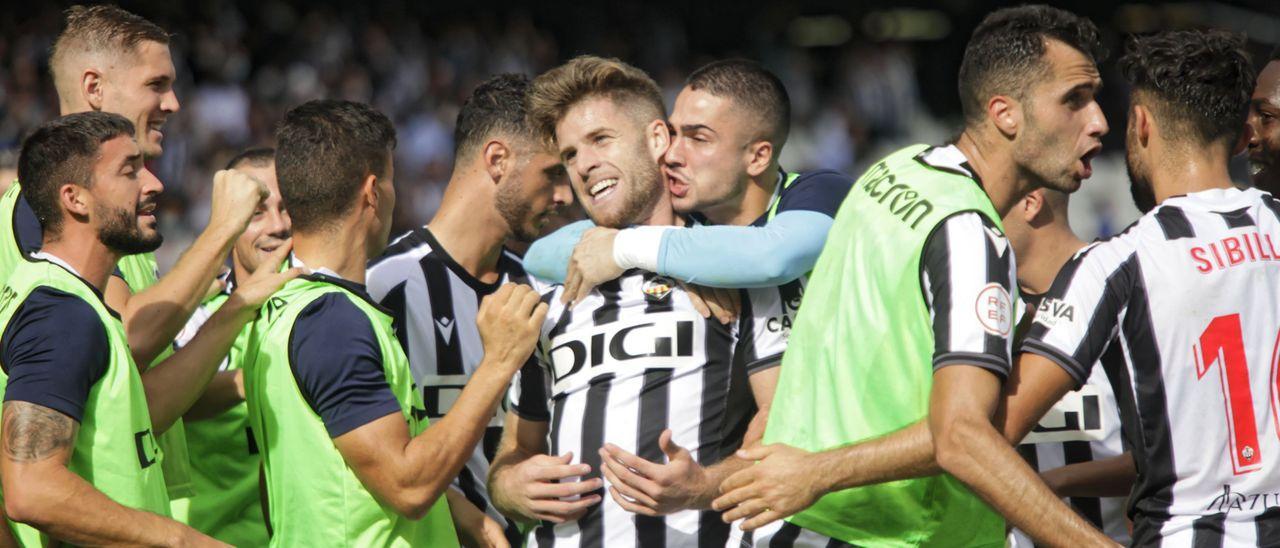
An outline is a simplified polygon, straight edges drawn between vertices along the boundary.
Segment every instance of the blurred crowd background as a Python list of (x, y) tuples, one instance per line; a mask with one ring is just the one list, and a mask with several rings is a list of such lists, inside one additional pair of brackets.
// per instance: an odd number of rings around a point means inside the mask
[[(705, 62), (724, 57), (754, 58), (780, 75), (790, 92), (794, 113), (791, 136), (782, 153), (786, 169), (832, 168), (858, 175), (868, 162), (899, 146), (916, 142), (942, 143), (959, 131), (959, 109), (954, 83), (968, 33), (987, 12), (1009, 3), (965, 0), (830, 2), (603, 2), (581, 5), (551, 1), (524, 4), (390, 1), (346, 2), (287, 0), (121, 2), (121, 6), (154, 21), (174, 34), (173, 49), (181, 111), (165, 125), (164, 155), (151, 166), (167, 187), (161, 216), (166, 242), (159, 256), (163, 268), (172, 262), (207, 221), (210, 177), (240, 148), (271, 144), (274, 124), (289, 107), (313, 98), (334, 97), (369, 102), (393, 118), (399, 131), (395, 180), (399, 191), (398, 231), (427, 222), (437, 206), (452, 166), (452, 125), (460, 104), (478, 82), (498, 72), (538, 73), (583, 52), (617, 57), (646, 69), (665, 90), (670, 104), (687, 74)], [(69, 1), (11, 3), (0, 23), (0, 171), (13, 170), (22, 136), (59, 112), (47, 68), (48, 48), (61, 27), (61, 13)], [(1050, 2), (1090, 17), (1101, 29), (1114, 61), (1126, 35), (1172, 28), (1216, 27), (1246, 33), (1258, 61), (1280, 42), (1280, 2), (1262, 1), (1153, 3)], [(1129, 198), (1122, 153), (1127, 91), (1112, 61), (1102, 64), (1105, 86), (1100, 99), (1112, 128), (1093, 176), (1072, 202), (1072, 224), (1085, 239), (1112, 234), (1138, 217)], [(1235, 167), (1237, 181), (1248, 181), (1242, 162)]]

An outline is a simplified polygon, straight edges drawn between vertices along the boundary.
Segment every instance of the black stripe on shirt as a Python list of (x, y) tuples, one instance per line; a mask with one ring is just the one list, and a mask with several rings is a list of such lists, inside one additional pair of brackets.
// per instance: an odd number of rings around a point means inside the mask
[(1226, 513), (1218, 513), (1197, 518), (1193, 523), (1193, 533), (1192, 548), (1221, 548), (1224, 544), (1225, 531), (1224, 530)]
[[(460, 345), (457, 344), (459, 337), (457, 332), (453, 310), (452, 293), (449, 270), (441, 260), (433, 253), (425, 256), (419, 261), (424, 276), (432, 317), (433, 325), (427, 327), (435, 334), (436, 346), (436, 366), (438, 375), (463, 375), (465, 371), (462, 361)], [(450, 337), (446, 340), (441, 330), (442, 326), (450, 331)], [(438, 403), (434, 405), (428, 402), (427, 409), (440, 409)]]
[[(1101, 499), (1097, 497), (1069, 497), (1070, 503), (1078, 512), (1100, 530), (1104, 527), (1101, 505)], [(1089, 462), (1095, 459), (1089, 441), (1064, 441), (1061, 446), (1064, 454), (1064, 463), (1068, 465)]]
[(602, 283), (596, 290), (601, 294), (604, 302), (597, 308), (593, 312), (593, 323), (597, 326), (617, 321), (619, 316), (619, 309), (621, 284), (622, 277)]
[[(580, 462), (589, 465), (591, 472), (581, 478), (582, 482), (594, 478), (600, 478), (601, 459), (598, 451), (604, 444), (609, 392), (614, 378), (612, 372), (593, 378), (590, 382), (586, 397), (586, 404), (583, 415)], [(603, 548), (604, 530), (603, 503), (590, 508), (578, 521), (581, 532), (581, 548)], [(582, 495), (587, 496), (593, 495), (605, 496), (602, 488)]]
[(931, 303), (930, 309), (934, 314), (933, 329), (936, 351), (950, 348), (950, 320), (952, 307), (950, 286), (951, 274), (951, 264), (950, 249), (946, 219), (935, 227), (932, 234), (928, 237), (921, 255), (922, 268), (928, 280), (926, 302)]
[[(554, 399), (552, 403), (551, 424), (548, 437), (549, 441), (549, 454), (555, 456), (561, 455), (560, 431), (564, 413), (564, 409), (567, 397), (564, 393)], [(555, 540), (555, 524), (544, 520), (537, 528), (535, 532), (535, 539), (539, 548), (553, 548)], [(585, 454), (581, 456), (585, 458)]]
[(391, 288), (379, 303), (391, 311), (393, 329), (400, 346), (407, 356), (409, 352), (406, 312), (406, 303), (405, 292), (406, 282), (402, 282)]
[[(669, 424), (670, 387), (673, 371), (667, 368), (646, 369), (640, 396), (636, 442), (637, 456), (650, 462), (661, 464), (665, 463), (665, 456), (659, 444), (659, 437)], [(637, 546), (663, 546), (666, 541), (666, 522), (664, 516), (655, 516), (634, 515)]]
[(1149, 452), (1141, 456), (1145, 465), (1138, 478), (1131, 496), (1137, 501), (1138, 514), (1135, 518), (1135, 537), (1138, 523), (1151, 521), (1150, 528), (1158, 533), (1164, 522), (1169, 519), (1169, 510), (1173, 500), (1173, 486), (1177, 480), (1176, 461), (1173, 453), (1172, 430), (1169, 420), (1170, 415), (1165, 391), (1162, 362), (1153, 327), (1149, 297), (1140, 265), (1134, 260), (1132, 290), (1122, 331), (1134, 371), (1133, 382), (1143, 439), (1149, 440)]
[[(707, 467), (720, 461), (737, 448), (744, 435), (755, 409), (745, 368), (735, 366), (736, 352), (744, 346), (753, 347), (749, 337), (739, 336), (737, 348), (728, 328), (713, 318), (704, 320), (704, 342), (706, 362), (702, 370), (702, 385), (701, 420), (699, 425), (698, 460), (700, 465)], [(699, 547), (724, 546), (731, 532), (730, 525), (723, 522), (720, 512), (702, 511), (699, 517)], [(750, 299), (743, 299), (741, 318), (752, 318)]]
[(1213, 212), (1221, 216), (1229, 229), (1239, 228), (1243, 227), (1256, 226), (1256, 223), (1249, 213), (1249, 208), (1245, 207), (1233, 211), (1223, 212)]
[(1161, 228), (1167, 240), (1175, 240), (1183, 238), (1191, 238), (1195, 237), (1194, 230), (1184, 211), (1176, 206), (1166, 205), (1157, 209), (1154, 215), (1157, 222)]
[(1254, 518), (1256, 533), (1256, 538), (1260, 548), (1275, 548), (1280, 547), (1280, 507), (1272, 507)]

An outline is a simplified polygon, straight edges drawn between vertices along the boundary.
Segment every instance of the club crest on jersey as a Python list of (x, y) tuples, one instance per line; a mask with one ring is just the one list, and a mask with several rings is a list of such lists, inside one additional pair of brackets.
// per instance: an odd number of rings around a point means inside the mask
[(659, 302), (667, 298), (671, 293), (676, 283), (669, 278), (658, 276), (645, 281), (642, 287), (642, 292), (644, 293), (646, 301), (651, 302)]

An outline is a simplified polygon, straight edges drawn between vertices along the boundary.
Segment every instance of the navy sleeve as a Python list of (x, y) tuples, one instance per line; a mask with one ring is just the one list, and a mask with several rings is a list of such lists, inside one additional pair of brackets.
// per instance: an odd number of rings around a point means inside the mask
[(33, 291), (14, 314), (0, 341), (0, 360), (9, 376), (4, 401), (25, 401), (58, 411), (79, 422), (83, 421), (85, 403), (91, 388), (105, 373), (109, 364), (110, 350), (104, 325), (98, 315), (88, 303), (73, 295), (42, 286)]
[(855, 182), (851, 176), (834, 170), (818, 170), (801, 174), (782, 194), (779, 201), (778, 212), (794, 210), (807, 210), (825, 214), (833, 218)]
[(14, 218), (14, 227), (17, 240), (21, 248), (21, 252), (25, 255), (37, 252), (41, 249), (43, 236), (42, 227), (34, 211), (26, 199), (24, 194), (20, 193), (15, 205)]
[(380, 347), (369, 318), (342, 294), (332, 293), (318, 298), (307, 306), (296, 319), (290, 339), (289, 353), (290, 365), (301, 392), (312, 408), (321, 418), (330, 436), (337, 437), (386, 415), (400, 412), (400, 407), (385, 377)]

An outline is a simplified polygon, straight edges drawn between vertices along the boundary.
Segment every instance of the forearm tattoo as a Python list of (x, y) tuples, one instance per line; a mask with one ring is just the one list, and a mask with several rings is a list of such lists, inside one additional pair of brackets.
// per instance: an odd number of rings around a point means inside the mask
[(16, 462), (35, 462), (43, 460), (74, 443), (76, 425), (73, 419), (57, 411), (35, 404), (19, 401), (11, 401), (3, 403), (3, 421), (0, 427), (3, 432), (3, 450), (6, 456)]

